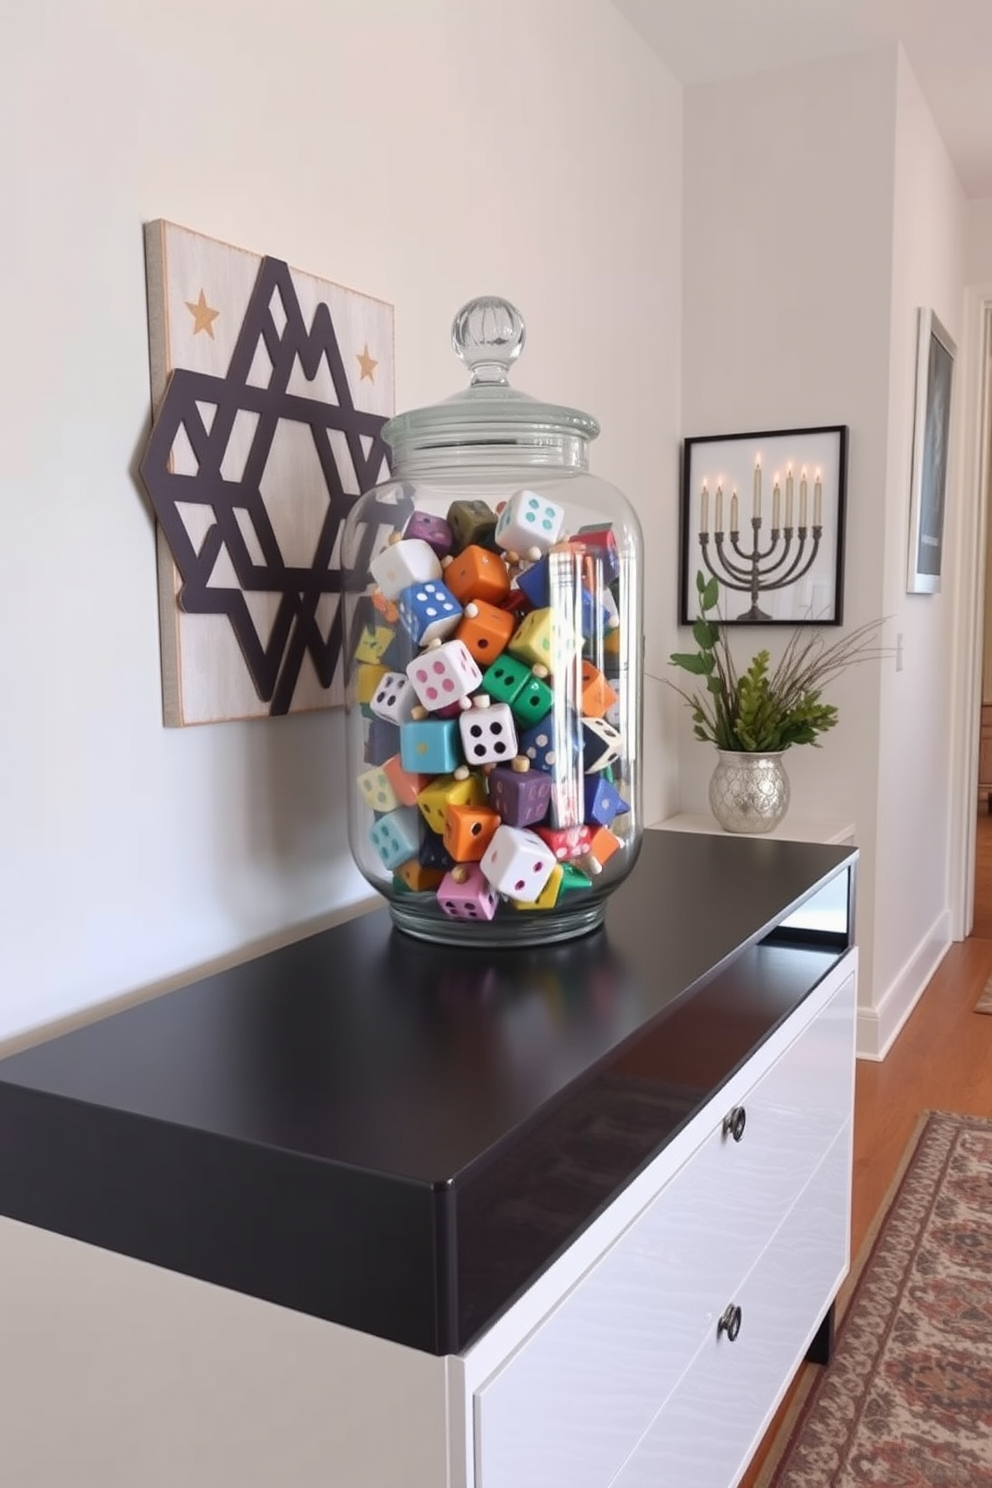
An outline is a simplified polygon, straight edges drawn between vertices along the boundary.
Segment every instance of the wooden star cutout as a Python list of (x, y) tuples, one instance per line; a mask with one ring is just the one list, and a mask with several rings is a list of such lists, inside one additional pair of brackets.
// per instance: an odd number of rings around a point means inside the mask
[(193, 335), (205, 330), (211, 339), (215, 339), (212, 322), (217, 318), (220, 312), (210, 307), (206, 301), (204, 292), (201, 287), (197, 302), (185, 302), (187, 307), (194, 317), (194, 324)]
[(370, 355), (366, 341), (362, 353), (356, 354), (361, 367), (360, 381), (367, 379), (374, 382), (374, 373), (379, 361)]

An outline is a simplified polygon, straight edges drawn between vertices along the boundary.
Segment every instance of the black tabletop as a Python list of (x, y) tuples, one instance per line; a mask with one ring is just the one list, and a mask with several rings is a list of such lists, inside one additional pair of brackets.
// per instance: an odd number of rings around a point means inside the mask
[[(385, 908), (0, 1060), (0, 1212), (440, 1353), (463, 1348), (767, 1036), (835, 961), (845, 937), (815, 944), (777, 943), (773, 927), (855, 856), (850, 849), (747, 838), (648, 832), (635, 870), (608, 902), (605, 928), (573, 941), (526, 950), (457, 949), (416, 941), (393, 929)], [(574, 1138), (583, 1182), (562, 1185), (559, 1157)], [(613, 1127), (610, 1160), (596, 1164), (605, 1122)], [(520, 1197), (526, 1192), (532, 1222), (520, 1225)]]

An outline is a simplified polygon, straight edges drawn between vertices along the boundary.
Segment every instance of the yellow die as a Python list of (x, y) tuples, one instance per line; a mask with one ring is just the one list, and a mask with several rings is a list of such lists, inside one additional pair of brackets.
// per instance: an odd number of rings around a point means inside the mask
[(361, 663), (356, 669), (354, 681), (355, 691), (355, 699), (361, 706), (370, 703), (377, 691), (382, 678), (386, 675), (389, 669), (385, 665)]
[(355, 650), (355, 660), (360, 663), (378, 664), (391, 643), (395, 638), (395, 632), (390, 626), (365, 626)]
[(417, 805), (431, 830), (440, 835), (444, 834), (445, 814), (449, 805), (479, 805), (486, 799), (485, 784), (478, 775), (471, 773), (462, 778), (452, 774), (437, 776), (417, 795)]
[(564, 870), (560, 864), (556, 864), (550, 877), (536, 900), (531, 902), (511, 901), (516, 909), (523, 910), (549, 910), (555, 908), (564, 876)]
[(553, 672), (560, 670), (561, 666), (575, 655), (580, 642), (573, 629), (559, 620), (550, 606), (533, 610), (521, 622), (507, 646), (509, 653), (529, 665), (542, 665)]

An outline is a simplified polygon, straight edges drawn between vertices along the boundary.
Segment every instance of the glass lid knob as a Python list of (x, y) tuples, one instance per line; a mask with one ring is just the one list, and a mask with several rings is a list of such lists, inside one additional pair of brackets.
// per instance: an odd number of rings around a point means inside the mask
[(525, 324), (519, 311), (508, 301), (500, 297), (486, 296), (472, 299), (457, 312), (452, 325), (452, 342), (454, 349), (472, 374), (472, 385), (507, 385), (509, 365), (520, 355), (525, 339)]

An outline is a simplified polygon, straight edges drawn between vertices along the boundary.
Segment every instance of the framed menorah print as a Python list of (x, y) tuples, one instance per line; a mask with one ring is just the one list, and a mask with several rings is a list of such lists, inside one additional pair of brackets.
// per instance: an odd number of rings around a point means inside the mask
[(953, 374), (956, 345), (934, 313), (927, 308), (918, 311), (918, 337), (911, 490), (907, 593), (935, 593), (941, 589), (941, 578), (945, 499)]
[(683, 446), (679, 602), (679, 623), (690, 624), (695, 620), (696, 574), (716, 578), (720, 587), (719, 613), (725, 624), (838, 625), (842, 623), (844, 533), (848, 428), (844, 424), (805, 428), (687, 438)]

